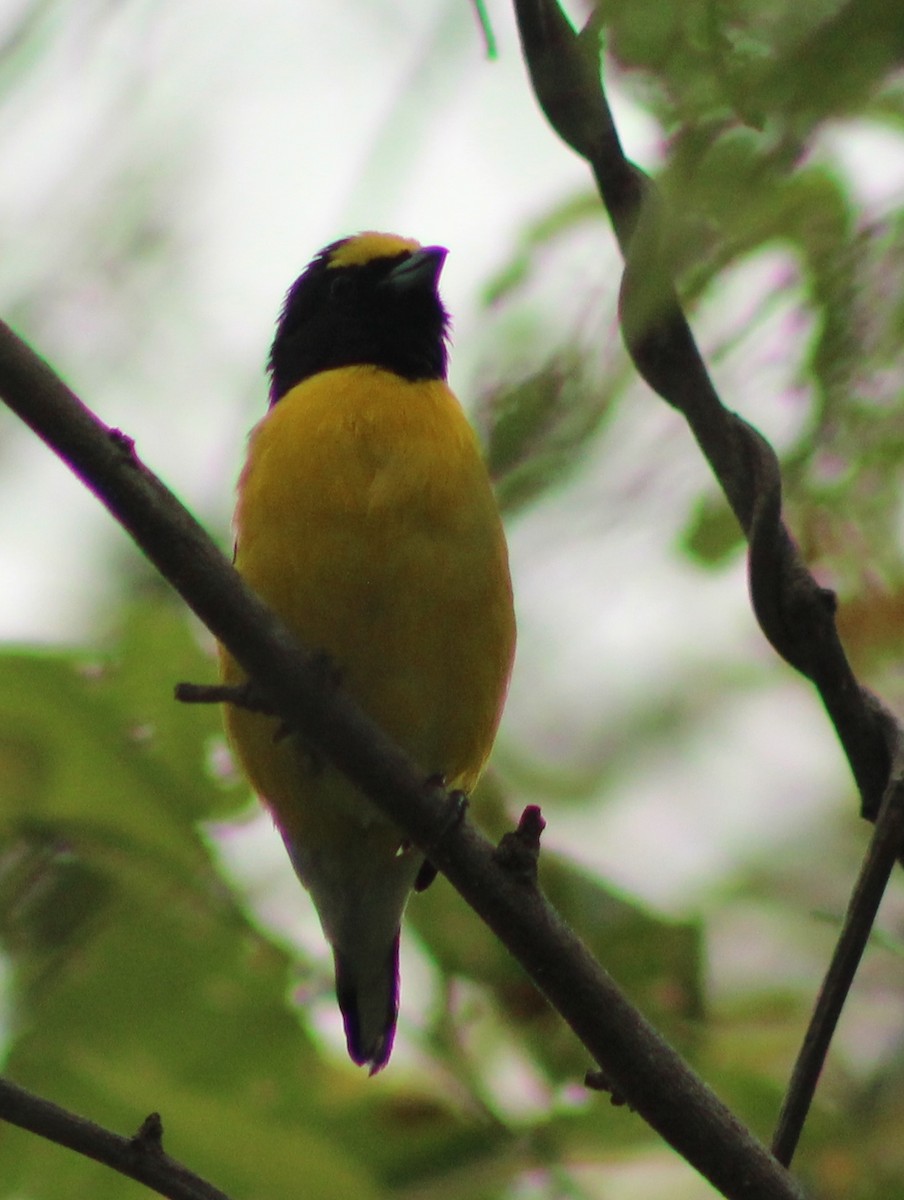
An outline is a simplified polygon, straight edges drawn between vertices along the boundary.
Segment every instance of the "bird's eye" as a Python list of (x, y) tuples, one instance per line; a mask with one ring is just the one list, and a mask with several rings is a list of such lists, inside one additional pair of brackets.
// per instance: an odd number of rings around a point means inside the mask
[(348, 301), (354, 290), (354, 283), (350, 276), (341, 270), (331, 279), (329, 287), (329, 296), (331, 301), (342, 303)]

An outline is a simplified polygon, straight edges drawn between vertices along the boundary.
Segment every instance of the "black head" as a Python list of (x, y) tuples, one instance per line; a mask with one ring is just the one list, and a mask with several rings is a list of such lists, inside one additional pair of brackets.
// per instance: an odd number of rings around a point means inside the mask
[(277, 326), (268, 365), (271, 377), (270, 398), (273, 404), (295, 385), (320, 371), (358, 364), (377, 365), (411, 380), (445, 378), (447, 369), (446, 333), (449, 319), (437, 292), (437, 283), (447, 252), (440, 246), (421, 247), (416, 241), (370, 231), (334, 243), (322, 250), (289, 290)]

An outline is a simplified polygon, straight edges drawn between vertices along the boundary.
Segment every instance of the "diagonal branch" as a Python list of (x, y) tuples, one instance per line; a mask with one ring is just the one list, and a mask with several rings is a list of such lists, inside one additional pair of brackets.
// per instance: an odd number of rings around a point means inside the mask
[(159, 480), (140, 463), (128, 438), (102, 424), (14, 333), (0, 323), (0, 392), (13, 409), (73, 470), (99, 498), (218, 639), (223, 641), (284, 719), (360, 787), (419, 846), (500, 939), (582, 1041), (614, 1090), (730, 1200), (801, 1200), (798, 1185), (628, 1001), (523, 870), (516, 869), (467, 821), (449, 822), (450, 797), (432, 782), (424, 782), (404, 755), (339, 689), (316, 655), (301, 650), (283, 626), (251, 592), (210, 539)]
[(132, 1138), (123, 1137), (27, 1091), (8, 1080), (0, 1078), (0, 1118), (105, 1165), (126, 1177), (146, 1185), (170, 1200), (230, 1200), (226, 1195), (167, 1155), (162, 1148), (162, 1125), (158, 1114), (151, 1114)]

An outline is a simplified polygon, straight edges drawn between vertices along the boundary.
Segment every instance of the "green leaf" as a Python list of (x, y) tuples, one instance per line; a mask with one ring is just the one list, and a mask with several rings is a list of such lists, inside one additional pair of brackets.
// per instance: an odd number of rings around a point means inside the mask
[(612, 410), (613, 386), (587, 380), (575, 359), (552, 363), (515, 385), (484, 394), (480, 401), (476, 418), (484, 433), (488, 465), (495, 484), (500, 506), (506, 511), (517, 510), (568, 479), (583, 461), (583, 451), (592, 435), (602, 427)]
[(744, 538), (736, 517), (722, 496), (707, 496), (698, 502), (680, 538), (680, 544), (683, 551), (707, 566), (719, 566), (738, 551), (744, 544)]
[[(2, 787), (0, 873), (0, 936), (10, 967), (10, 1028), (5, 1070), (20, 1084), (124, 1134), (133, 1133), (150, 1110), (162, 1113), (167, 1152), (234, 1195), (281, 1199), (302, 1187), (307, 1198), (378, 1197), (400, 1179), (413, 1186), (455, 1175), (470, 1161), (502, 1187), (519, 1168), (504, 1127), (485, 1128), (398, 1075), (371, 1081), (343, 1060), (333, 1066), (318, 1050), (292, 994), (299, 980), (326, 984), (260, 928), (257, 916), (220, 876), (198, 831), (198, 818), (222, 808), (227, 794), (205, 768), (207, 742), (218, 728), (218, 713), (178, 707), (171, 699), (173, 677), (209, 678), (212, 668), (169, 605), (131, 610), (122, 638), (86, 669), (84, 654), (15, 652), (0, 657)], [(30, 1135), (4, 1131), (0, 1152), (0, 1196), (119, 1197), (133, 1190), (109, 1171)]]

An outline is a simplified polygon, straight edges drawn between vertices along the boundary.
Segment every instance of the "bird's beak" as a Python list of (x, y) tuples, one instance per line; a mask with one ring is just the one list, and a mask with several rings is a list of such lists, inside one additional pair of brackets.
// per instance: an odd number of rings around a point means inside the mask
[(435, 289), (448, 252), (446, 248), (439, 246), (428, 246), (417, 250), (390, 271), (384, 283), (396, 292), (426, 289)]

